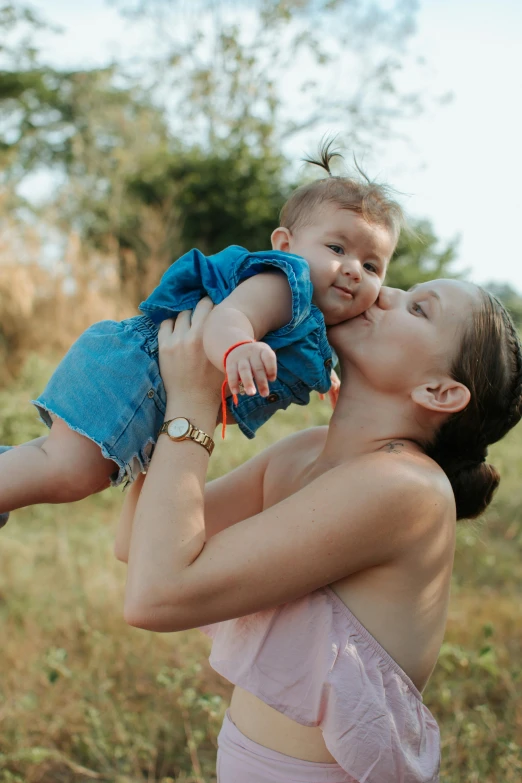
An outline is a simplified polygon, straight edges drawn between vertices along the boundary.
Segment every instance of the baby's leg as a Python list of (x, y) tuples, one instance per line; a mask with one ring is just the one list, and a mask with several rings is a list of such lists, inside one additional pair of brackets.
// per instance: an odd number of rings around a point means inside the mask
[(10, 450), (0, 456), (0, 513), (39, 503), (63, 503), (75, 501), (102, 490), (110, 484), (109, 480), (116, 468), (113, 461), (104, 458), (99, 447), (87, 438), (73, 431), (62, 420), (58, 419), (53, 422), (49, 436)]

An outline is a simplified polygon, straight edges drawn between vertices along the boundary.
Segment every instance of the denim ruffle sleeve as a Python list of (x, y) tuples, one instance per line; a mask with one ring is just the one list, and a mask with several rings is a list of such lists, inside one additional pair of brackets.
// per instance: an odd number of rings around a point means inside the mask
[(166, 319), (174, 317), (182, 310), (193, 309), (202, 297), (209, 295), (215, 305), (221, 303), (243, 281), (262, 272), (277, 269), (284, 273), (289, 282), (292, 294), (292, 316), (290, 321), (274, 334), (284, 336), (301, 324), (309, 315), (313, 291), (308, 265), (304, 259), (296, 255), (275, 251), (263, 251), (251, 253), (241, 246), (231, 246), (213, 256), (206, 256), (197, 249), (193, 249), (170, 266), (164, 274), (159, 284), (149, 297), (139, 305), (139, 310), (157, 324)]
[(175, 317), (180, 311), (194, 308), (201, 298), (208, 295), (218, 305), (243, 281), (258, 274), (275, 269), (281, 271), (289, 281), (292, 297), (292, 312), (290, 320), (280, 328), (269, 333), (263, 338), (278, 354), (278, 379), (270, 384), (270, 396), (240, 397), (236, 406), (229, 397), (228, 405), (243, 433), (249, 438), (253, 438), (258, 428), (279, 410), (283, 410), (291, 404), (307, 405), (312, 391), (326, 393), (331, 386), (330, 375), (333, 361), (331, 349), (328, 343), (323, 315), (312, 302), (313, 290), (307, 262), (300, 256), (272, 250), (251, 253), (241, 246), (233, 246), (209, 257), (197, 250), (191, 250), (168, 268), (158, 286), (140, 307), (141, 311), (157, 325), (167, 318)]

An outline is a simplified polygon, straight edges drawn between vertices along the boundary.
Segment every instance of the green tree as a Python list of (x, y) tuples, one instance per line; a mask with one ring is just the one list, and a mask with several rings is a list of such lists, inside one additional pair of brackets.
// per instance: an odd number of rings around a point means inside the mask
[(520, 328), (522, 327), (522, 295), (509, 283), (492, 282), (486, 283), (484, 287), (501, 301), (506, 307), (513, 319), (516, 325)]
[(242, 141), (257, 151), (277, 148), (326, 123), (341, 128), (347, 145), (362, 151), (391, 136), (396, 119), (414, 115), (422, 109), (420, 92), (406, 92), (397, 85), (407, 54), (407, 45), (415, 30), (416, 0), (377, 1), (370, 4), (362, 0), (268, 0), (221, 2), (217, 0), (196, 0), (190, 4), (181, 0), (119, 0), (115, 2), (127, 16), (155, 23), (156, 58), (152, 64), (156, 78), (155, 89), (168, 110), (174, 132), (179, 136), (189, 131), (207, 149), (224, 142), (233, 148)]
[(386, 281), (388, 285), (406, 290), (415, 284), (438, 278), (457, 278), (463, 276), (452, 269), (456, 260), (458, 240), (454, 239), (442, 246), (435, 234), (431, 223), (427, 220), (421, 220), (413, 223), (411, 231), (402, 231), (397, 248), (388, 270)]
[[(0, 7), (0, 29), (10, 33), (24, 25), (29, 31), (23, 42), (3, 49), (6, 69), (0, 73), (0, 158), (5, 178), (17, 182), (40, 166), (59, 174), (46, 217), (67, 236), (72, 230), (82, 239), (84, 275), (96, 274), (91, 249), (117, 257), (122, 291), (134, 302), (146, 294), (170, 262), (194, 244), (210, 253), (233, 242), (255, 249), (267, 247), (271, 231), (290, 188), (288, 166), (280, 153), (283, 142), (325, 120), (345, 119), (344, 140), (360, 149), (389, 133), (396, 117), (420, 109), (418, 96), (401, 94), (396, 83), (404, 49), (414, 30), (415, 3), (409, 0), (370, 7), (360, 0), (348, 4), (335, 0), (259, 0), (248, 6), (252, 16), (247, 35), (228, 4), (201, 0), (189, 10), (176, 0), (153, 0), (130, 8), (143, 19), (159, 13), (156, 65), (131, 77), (118, 65), (86, 71), (59, 71), (42, 63), (32, 38), (45, 23), (24, 6), (13, 2)], [(388, 277), (391, 284), (407, 287), (413, 282), (451, 273), (455, 242), (440, 250), (429, 223), (421, 223), (417, 235), (402, 238)], [(317, 78), (291, 87), (309, 101), (298, 117), (289, 115), (285, 92), (288, 69), (298, 59), (313, 64)], [(189, 20), (188, 32), (174, 40), (164, 38), (184, 8)], [(350, 78), (342, 71), (346, 51), (353, 55)], [(330, 74), (332, 83), (326, 91), (324, 77)]]
[(52, 136), (63, 120), (60, 110), (54, 69), (43, 66), (38, 59), (38, 51), (33, 40), (39, 31), (53, 29), (33, 9), (19, 3), (0, 3), (0, 168), (5, 185), (15, 178), (20, 179), (41, 155), (49, 163), (54, 159), (55, 151)]
[(86, 235), (93, 246), (106, 251), (116, 248), (119, 260), (120, 279), (128, 297), (136, 302), (145, 296), (157, 283), (161, 274), (171, 262), (195, 245), (209, 254), (231, 244), (242, 244), (253, 250), (269, 247), (270, 233), (277, 224), (279, 211), (290, 187), (284, 183), (284, 160), (279, 156), (255, 155), (243, 146), (231, 152), (226, 150), (207, 152), (198, 147), (186, 148), (178, 146), (168, 150), (156, 151), (142, 159), (140, 168), (123, 180), (118, 214), (112, 213), (102, 201)]

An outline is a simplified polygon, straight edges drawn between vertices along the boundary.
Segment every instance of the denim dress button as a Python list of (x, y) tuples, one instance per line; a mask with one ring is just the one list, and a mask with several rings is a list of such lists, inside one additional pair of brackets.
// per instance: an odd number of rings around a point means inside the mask
[(267, 398), (266, 397), (267, 402), (271, 403), (275, 402), (279, 399), (279, 395), (275, 393), (270, 393), (272, 394), (269, 394)]
[(154, 396), (154, 390), (152, 389), (150, 389), (147, 394), (148, 398), (152, 399)]
[(328, 358), (324, 363), (324, 365), (326, 369), (330, 369), (331, 368), (333, 363), (331, 358)]

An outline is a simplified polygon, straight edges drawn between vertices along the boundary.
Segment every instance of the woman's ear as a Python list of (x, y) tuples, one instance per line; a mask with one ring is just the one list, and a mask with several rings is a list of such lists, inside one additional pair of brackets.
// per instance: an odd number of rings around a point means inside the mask
[(419, 386), (414, 389), (411, 396), (414, 402), (428, 410), (440, 413), (452, 414), (461, 411), (468, 405), (471, 396), (469, 390), (464, 384), (448, 378), (443, 381), (436, 381)]
[(290, 244), (292, 236), (290, 230), (284, 227), (278, 227), (272, 232), (271, 239), (272, 245), (272, 249), (281, 251), (286, 252), (290, 252)]

